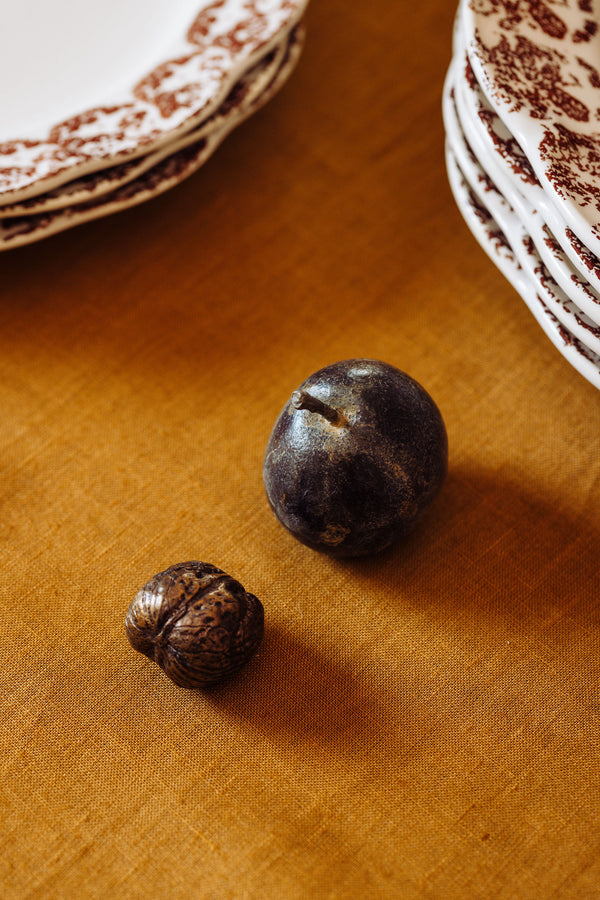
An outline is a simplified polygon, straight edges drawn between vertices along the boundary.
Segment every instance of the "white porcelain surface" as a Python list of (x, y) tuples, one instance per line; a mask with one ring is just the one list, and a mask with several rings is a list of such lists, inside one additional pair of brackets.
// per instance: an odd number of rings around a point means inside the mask
[(249, 70), (237, 81), (224, 101), (202, 124), (151, 153), (125, 162), (86, 174), (51, 191), (0, 207), (0, 219), (10, 217), (42, 213), (88, 202), (109, 192), (135, 179), (169, 155), (209, 135), (211, 131), (224, 127), (229, 120), (248, 109), (273, 79), (283, 60), (290, 40), (301, 40), (297, 35), (298, 26), (292, 33), (292, 38), (287, 38)]
[(0, 143), (23, 136), (43, 136), (53, 124), (94, 106), (102, 105), (107, 98), (127, 92), (141, 74), (154, 68), (156, 62), (185, 52), (185, 32), (198, 10), (198, 0), (126, 0), (103, 0), (102, 4), (75, 0), (5, 0), (2, 5), (2, 27), (0, 31), (0, 83), (11, 87), (0, 92)]
[(243, 108), (237, 107), (235, 114), (227, 117), (220, 128), (210, 130), (201, 140), (182, 147), (159, 161), (138, 177), (122, 185), (118, 189), (86, 203), (46, 212), (4, 219), (0, 219), (0, 250), (7, 250), (37, 241), (80, 224), (135, 206), (163, 193), (194, 173), (207, 161), (231, 130), (267, 103), (286, 82), (298, 61), (303, 43), (303, 28), (296, 31), (274, 76), (252, 103)]
[(562, 324), (539, 298), (534, 284), (519, 264), (509, 242), (498, 224), (485, 205), (481, 203), (470, 188), (458, 165), (451, 146), (447, 143), (446, 160), (450, 185), (459, 209), (472, 233), (480, 245), (523, 299), (549, 339), (571, 365), (591, 383), (600, 389), (600, 357), (587, 348), (571, 333)]
[(447, 172), (450, 186), (459, 210), (476, 240), (497, 267), (521, 296), (530, 290), (530, 283), (520, 266), (509, 242), (485, 206), (480, 203), (469, 186), (460, 169), (450, 143), (447, 140), (445, 149)]
[(69, 0), (9, 1), (3, 10), (0, 49), (2, 88), (0, 96), (0, 202), (7, 204), (50, 190), (80, 175), (148, 153), (197, 126), (217, 108), (243, 73), (283, 39), (303, 14), (307, 0), (173, 0), (128, 0), (128, 4), (110, 0), (96, 5)]
[[(563, 259), (560, 264), (565, 270), (571, 269), (575, 282), (582, 284), (581, 293), (592, 292), (591, 303), (600, 297), (600, 260), (579, 241), (548, 197), (539, 182), (528, 160), (516, 140), (493, 109), (483, 94), (464, 53), (456, 59), (455, 65), (460, 69), (461, 77), (457, 81), (457, 93), (456, 100), (466, 125), (477, 132), (470, 131), (470, 139), (479, 145), (478, 156), (487, 158), (493, 170), (493, 177), (514, 206), (523, 214), (535, 212), (537, 218), (542, 220), (552, 236), (551, 243), (559, 245)], [(589, 314), (595, 318), (598, 314), (597, 309)], [(586, 306), (586, 298), (581, 300)]]
[[(583, 273), (585, 267), (582, 259), (576, 252), (566, 233), (555, 226), (561, 240), (556, 237), (556, 233), (550, 230), (541, 215), (520, 192), (504, 166), (499, 161), (503, 159), (485, 138), (489, 136), (480, 119), (471, 117), (471, 110), (464, 99), (473, 95), (470, 87), (466, 87), (462, 79), (457, 79), (455, 87), (455, 100), (461, 124), (478, 161), (522, 221), (534, 243), (536, 249), (551, 275), (566, 294), (595, 323), (600, 325), (600, 300), (594, 278), (588, 280)], [(573, 257), (579, 261), (579, 267), (575, 267), (572, 262)], [(566, 245), (571, 250), (569, 256), (565, 251)]]
[(548, 271), (524, 222), (496, 186), (488, 173), (483, 169), (464, 136), (453, 101), (453, 69), (451, 71), (444, 90), (444, 118), (448, 142), (464, 177), (478, 200), (490, 213), (512, 247), (516, 259), (529, 279), (538, 296), (549, 310), (565, 328), (585, 346), (600, 355), (600, 327), (582, 312), (572, 300), (564, 293)]
[[(453, 65), (454, 77), (454, 99), (462, 128), (479, 163), (524, 224), (543, 262), (551, 275), (570, 300), (596, 324), (600, 324), (600, 299), (593, 285), (572, 264), (563, 247), (565, 243), (573, 249), (565, 233), (560, 231), (563, 246), (546, 225), (540, 214), (519, 189), (522, 166), (505, 138), (497, 136), (495, 128), (495, 113), (490, 117), (486, 115), (487, 109), (473, 103), (475, 96), (474, 84), (465, 76), (463, 69), (456, 60)], [(510, 164), (510, 159), (514, 159), (516, 175)], [(542, 191), (538, 184), (537, 191)]]
[(477, 77), (489, 101), (523, 149), (547, 195), (576, 235), (595, 255), (600, 255), (600, 132), (597, 115), (600, 104), (600, 21), (594, 7), (596, 0), (565, 0), (551, 4), (525, 0), (461, 0), (460, 9), (469, 58)]

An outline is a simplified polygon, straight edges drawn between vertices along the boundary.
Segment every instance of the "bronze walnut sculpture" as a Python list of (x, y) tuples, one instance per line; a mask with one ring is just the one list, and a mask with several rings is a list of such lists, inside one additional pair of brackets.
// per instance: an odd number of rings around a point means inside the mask
[(192, 561), (175, 565), (156, 575), (139, 590), (130, 604), (125, 623), (127, 636), (132, 646), (158, 664), (174, 683), (182, 687), (201, 688), (221, 681), (238, 671), (253, 655), (263, 637), (264, 625), (264, 610), (258, 598), (244, 590), (241, 584), (213, 565)]

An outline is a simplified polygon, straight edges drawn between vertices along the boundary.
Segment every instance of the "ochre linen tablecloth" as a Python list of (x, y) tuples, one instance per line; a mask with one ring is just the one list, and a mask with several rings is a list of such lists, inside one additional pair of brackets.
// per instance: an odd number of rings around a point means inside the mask
[[(476, 244), (454, 206), (445, 175), (440, 100), (456, 6), (447, 0), (410, 4), (312, 0), (304, 57), (290, 82), (271, 104), (232, 135), (202, 172), (155, 202), (0, 257), (1, 757), (0, 895), (4, 898), (207, 898), (579, 898), (600, 897), (599, 630), (599, 393), (561, 358), (512, 289)], [(286, 534), (267, 507), (260, 471), (271, 425), (290, 393), (312, 370), (354, 355), (384, 359), (415, 376), (437, 400), (449, 429), (450, 467), (445, 489), (416, 533), (380, 558), (341, 563), (310, 551)], [(259, 653), (237, 679), (208, 693), (179, 689), (126, 641), (122, 620), (134, 592), (155, 572), (188, 558), (209, 561), (231, 573), (263, 600), (268, 628)]]

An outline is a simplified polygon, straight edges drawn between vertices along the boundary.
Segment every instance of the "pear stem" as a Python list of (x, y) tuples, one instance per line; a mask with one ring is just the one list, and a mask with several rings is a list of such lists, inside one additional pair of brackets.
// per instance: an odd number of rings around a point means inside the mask
[(349, 423), (346, 417), (340, 412), (323, 401), (313, 396), (304, 390), (293, 391), (291, 398), (292, 406), (296, 409), (301, 410), (305, 410), (319, 414), (325, 418), (333, 425), (339, 427), (347, 427)]

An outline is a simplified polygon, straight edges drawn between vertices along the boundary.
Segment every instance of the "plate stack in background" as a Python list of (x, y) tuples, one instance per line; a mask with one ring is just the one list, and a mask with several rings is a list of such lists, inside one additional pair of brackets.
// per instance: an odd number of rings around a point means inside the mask
[(600, 388), (600, 36), (596, 0), (565, 0), (559, 5), (501, 0), (461, 0), (455, 24), (453, 56), (445, 84), (443, 102), (448, 176), (458, 207), (476, 239), (521, 296), (549, 338), (569, 362), (592, 383)]
[(4, 86), (0, 107), (0, 251), (30, 243), (78, 224), (139, 204), (178, 184), (205, 163), (232, 130), (266, 104), (286, 82), (297, 62), (303, 45), (304, 27), (301, 20), (308, 0), (134, 0), (124, 7), (116, 0), (107, 0), (101, 9), (71, 0), (49, 5), (43, 0), (27, 4), (10, 4), (0, 37), (0, 77)]

